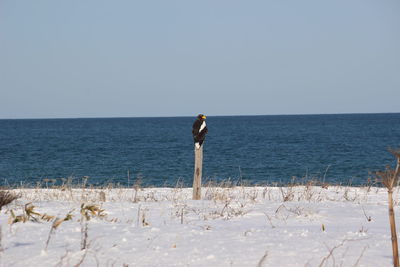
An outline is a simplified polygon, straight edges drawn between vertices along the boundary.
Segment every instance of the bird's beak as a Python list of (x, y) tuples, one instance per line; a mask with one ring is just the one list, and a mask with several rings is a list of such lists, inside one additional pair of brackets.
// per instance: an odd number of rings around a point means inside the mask
[(204, 115), (203, 114), (202, 119), (206, 119), (206, 116)]

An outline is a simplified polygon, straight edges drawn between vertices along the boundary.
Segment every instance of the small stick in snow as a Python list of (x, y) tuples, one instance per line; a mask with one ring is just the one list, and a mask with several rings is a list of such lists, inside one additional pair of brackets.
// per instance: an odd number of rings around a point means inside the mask
[(4, 250), (3, 246), (2, 245), (2, 229), (0, 224), (0, 252), (3, 252)]
[(257, 265), (257, 267), (261, 267), (263, 266), (268, 255), (268, 251), (266, 251), (262, 258), (260, 260)]
[(182, 208), (181, 211), (181, 224), (183, 224), (184, 208)]
[(50, 232), (49, 232), (47, 241), (46, 242), (45, 249), (44, 249), (46, 252), (50, 241), (50, 239), (53, 233), (55, 228), (56, 228), (55, 225), (55, 223), (59, 221), (59, 219), (57, 216), (56, 218), (53, 222), (51, 226)]
[(359, 263), (363, 255), (367, 248), (368, 250), (369, 246), (367, 246), (369, 245), (365, 246), (362, 252), (361, 253), (361, 254), (354, 265), (354, 267), (358, 266)]
[(363, 211), (364, 214), (368, 222), (370, 222), (372, 220), (371, 216), (367, 216), (365, 211), (364, 207), (362, 207)]
[(264, 213), (266, 216), (271, 225), (272, 228), (276, 228), (275, 227), (272, 222), (272, 218), (266, 213)]
[(137, 220), (137, 225), (136, 223), (137, 227), (139, 227), (140, 215), (140, 210), (141, 206), (139, 203), (138, 207)]

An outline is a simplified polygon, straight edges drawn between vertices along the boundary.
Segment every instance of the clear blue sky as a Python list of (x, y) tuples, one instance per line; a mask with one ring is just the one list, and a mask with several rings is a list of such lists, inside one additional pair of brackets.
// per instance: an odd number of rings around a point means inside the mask
[(108, 117), (155, 116), (193, 116), (199, 113), (216, 115), (357, 113), (400, 112), (400, 0), (333, 0), (237, 1), (231, 0), (193, 1), (75, 0), (62, 1), (52, 0), (0, 0), (0, 118)]

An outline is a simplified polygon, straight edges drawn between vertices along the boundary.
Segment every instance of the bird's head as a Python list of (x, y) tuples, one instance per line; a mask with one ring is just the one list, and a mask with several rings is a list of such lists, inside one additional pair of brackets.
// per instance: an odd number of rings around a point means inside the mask
[(196, 117), (200, 120), (205, 120), (206, 118), (207, 117), (203, 114), (200, 114)]

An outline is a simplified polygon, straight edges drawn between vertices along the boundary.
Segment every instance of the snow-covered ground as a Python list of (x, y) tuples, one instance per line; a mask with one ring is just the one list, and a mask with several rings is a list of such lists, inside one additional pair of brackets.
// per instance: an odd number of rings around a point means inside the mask
[[(0, 260), (1, 266), (375, 266), (392, 266), (391, 238), (388, 220), (387, 194), (384, 188), (371, 188), (337, 187), (297, 186), (293, 187), (239, 187), (229, 188), (213, 187), (203, 188), (203, 200), (191, 201), (192, 190), (188, 188), (147, 188), (136, 191), (132, 189), (14, 189), (14, 193), (20, 194), (20, 198), (2, 209), (0, 218), (2, 230)], [(93, 204), (104, 210), (101, 214), (87, 212), (91, 218), (87, 223), (87, 249), (80, 250), (85, 234), (85, 220), (81, 221), (81, 204)], [(9, 223), (20, 215), (24, 215), (25, 206), (28, 210), (34, 206), (33, 211), (39, 214), (32, 214), (28, 221)], [(69, 212), (73, 217), (51, 231), (55, 218), (64, 219)], [(400, 212), (397, 202), (395, 209), (397, 220)], [(400, 196), (396, 190), (395, 201)]]

